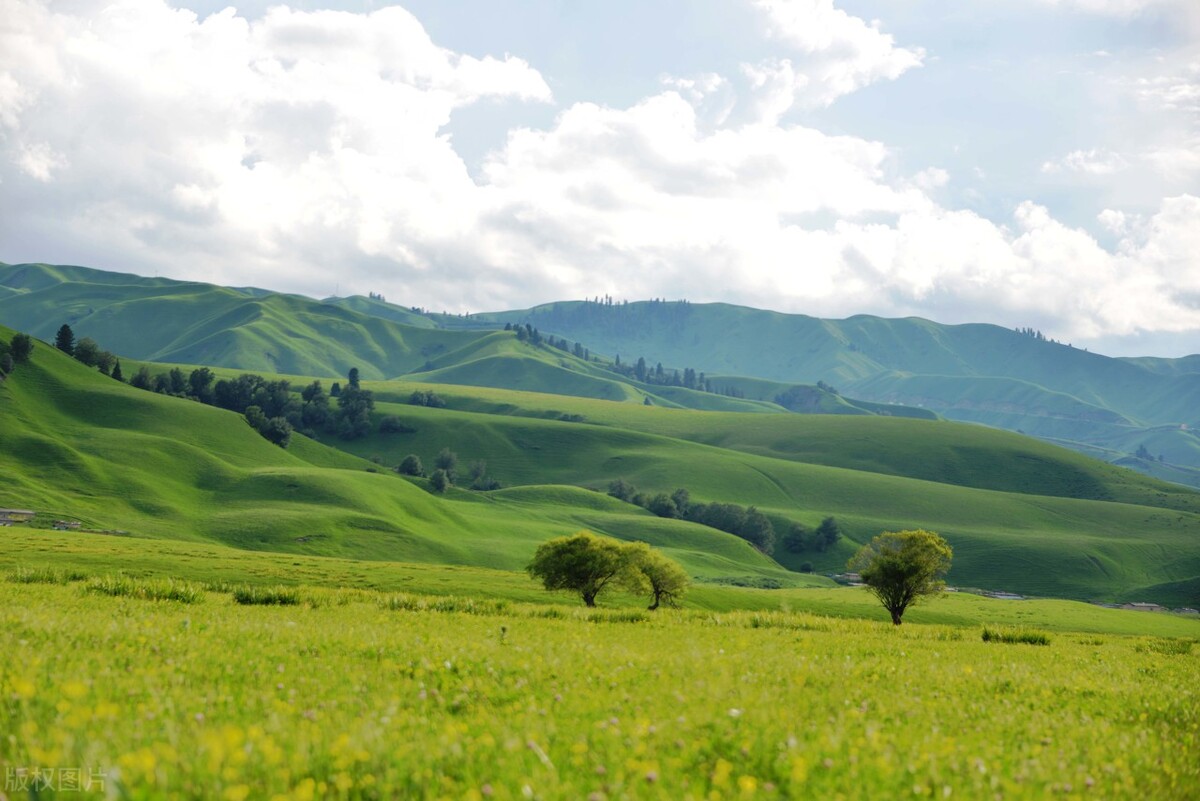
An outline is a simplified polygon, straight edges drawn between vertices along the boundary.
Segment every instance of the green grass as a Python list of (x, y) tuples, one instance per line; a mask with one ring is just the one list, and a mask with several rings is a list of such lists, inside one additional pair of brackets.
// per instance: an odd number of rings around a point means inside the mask
[(343, 798), (586, 798), (590, 795), (663, 799), (764, 797), (863, 798), (931, 797), (1032, 799), (1070, 797), (1188, 799), (1200, 784), (1193, 748), (1200, 737), (1197, 657), (1159, 638), (1065, 635), (1043, 648), (996, 648), (966, 629), (831, 619), (798, 613), (641, 611), (508, 608), (478, 614), (464, 608), (391, 610), (365, 597), (315, 608), (242, 606), (219, 594), (193, 606), (96, 595), (65, 585), (0, 586), (0, 731), (0, 762), (15, 769), (76, 768), (99, 783), (84, 798), (111, 796), (148, 799)]
[(301, 600), (299, 592), (296, 588), (279, 586), (271, 587), (247, 585), (235, 589), (232, 593), (233, 600), (240, 605), (254, 605), (279, 606), (298, 605)]
[[(19, 566), (37, 575), (70, 576), (72, 581), (119, 574), (130, 580), (177, 580), (225, 595), (250, 587), (259, 592), (296, 589), (300, 603), (319, 606), (338, 603), (358, 593), (381, 593), (362, 597), (425, 610), (437, 602), (459, 612), (462, 606), (571, 604), (586, 612), (577, 598), (565, 593), (548, 593), (523, 572), (461, 566), (357, 560), (250, 551), (213, 544), (36, 530), (10, 529), (0, 541), (0, 568), (12, 576)], [(965, 593), (945, 593), (932, 602), (913, 607), (905, 614), (905, 622), (975, 628), (982, 625), (1016, 629), (1033, 627), (1046, 631), (1155, 636), (1174, 638), (1200, 638), (1200, 620), (1181, 616), (1110, 609), (1086, 603), (1060, 600), (1003, 601)], [(828, 617), (887, 622), (890, 618), (875, 598), (863, 589), (839, 587), (819, 576), (797, 576), (797, 586), (769, 590), (703, 582), (693, 585), (683, 602), (686, 609), (716, 613), (738, 611), (801, 612)], [(609, 609), (644, 609), (646, 599), (617, 593), (602, 600)]]
[(1012, 629), (990, 628), (986, 626), (982, 629), (981, 636), (982, 642), (994, 642), (1012, 644), (1025, 644), (1045, 646), (1050, 645), (1050, 637), (1044, 632), (1028, 629)]
[(155, 601), (174, 601), (187, 604), (197, 603), (204, 599), (203, 589), (197, 585), (171, 578), (149, 579), (140, 579), (118, 574), (95, 577), (88, 580), (84, 587), (87, 592), (112, 596)]

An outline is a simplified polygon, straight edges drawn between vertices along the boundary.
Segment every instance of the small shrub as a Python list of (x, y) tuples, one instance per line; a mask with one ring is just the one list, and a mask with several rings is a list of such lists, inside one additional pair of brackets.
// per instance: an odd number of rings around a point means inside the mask
[(1046, 633), (1031, 629), (1015, 629), (1007, 630), (990, 628), (985, 626), (982, 631), (981, 637), (983, 642), (998, 642), (1012, 644), (1025, 644), (1046, 646), (1050, 645), (1050, 638)]
[(504, 600), (488, 600), (450, 596), (426, 598), (401, 593), (385, 596), (378, 601), (379, 608), (389, 611), (438, 612), (455, 612), (478, 615), (492, 615), (503, 614), (509, 610), (509, 603)]
[(86, 580), (88, 575), (79, 571), (67, 571), (54, 569), (49, 567), (33, 568), (19, 566), (6, 576), (6, 580), (13, 583), (26, 584), (38, 583), (43, 584), (65, 584), (78, 581)]
[(169, 578), (165, 579), (136, 579), (121, 575), (92, 578), (85, 586), (86, 591), (110, 596), (135, 598), (139, 600), (172, 601), (183, 603), (196, 603), (202, 601), (204, 596), (203, 589), (198, 585)]
[(301, 601), (299, 592), (296, 588), (279, 586), (275, 587), (243, 586), (236, 588), (233, 592), (233, 598), (236, 603), (243, 605), (298, 605)]

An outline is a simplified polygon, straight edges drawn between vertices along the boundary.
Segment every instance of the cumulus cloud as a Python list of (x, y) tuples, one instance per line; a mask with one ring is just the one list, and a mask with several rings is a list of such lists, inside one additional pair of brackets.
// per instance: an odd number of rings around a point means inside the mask
[(1126, 169), (1129, 165), (1125, 158), (1119, 154), (1111, 151), (1100, 149), (1075, 150), (1058, 160), (1044, 162), (1041, 168), (1041, 172), (1050, 174), (1063, 172), (1080, 173), (1097, 176), (1111, 174)]
[[(520, 58), (474, 58), (437, 47), (414, 16), (397, 6), (366, 14), (273, 8), (253, 23), (229, 9), (202, 19), (157, 0), (82, 1), (70, 14), (35, 0), (0, 0), (5, 25), (0, 30), (0, 132), (4, 151), (2, 216), (24, 235), (54, 241), (66, 230), (101, 257), (116, 251), (149, 262), (162, 257), (165, 242), (177, 242), (186, 260), (227, 276), (235, 263), (296, 272), (307, 289), (324, 280), (329, 267), (293, 257), (298, 249), (337, 258), (353, 253), (406, 258), (409, 239), (453, 239), (463, 233), (459, 221), (475, 189), (443, 129), (456, 109), (485, 98), (548, 102), (552, 94), (541, 75)], [(54, 184), (51, 193), (32, 184)]]
[(773, 121), (794, 104), (809, 107), (827, 106), (840, 97), (882, 80), (894, 80), (907, 71), (922, 64), (926, 54), (923, 49), (898, 47), (893, 37), (882, 32), (878, 22), (870, 23), (834, 7), (832, 0), (753, 0), (753, 4), (765, 17), (769, 34), (795, 52), (795, 57), (772, 58), (742, 67), (753, 88), (762, 121)]
[[(481, 310), (599, 294), (722, 300), (831, 316), (867, 312), (1034, 325), (1062, 339), (1138, 331), (1199, 329), (1200, 199), (1184, 192), (1143, 217), (1113, 209), (1104, 221), (1120, 241), (1112, 250), (1033, 203), (1020, 204), (1002, 225), (934, 200), (951, 176), (937, 167), (906, 175), (886, 144), (779, 122), (798, 94), (820, 101), (920, 64), (919, 51), (899, 49), (876, 28), (819, 2), (760, 4), (792, 55), (760, 64), (762, 113), (722, 124), (734, 89), (728, 77), (666, 78), (663, 90), (625, 108), (575, 102), (544, 129), (516, 128), (471, 177), (445, 129), (455, 110), (487, 98), (527, 102), (551, 101), (549, 86), (535, 67), (516, 57), (472, 58), (438, 47), (417, 20), (398, 7), (365, 14), (275, 8), (255, 22), (228, 10), (202, 19), (156, 0), (124, 0), (53, 13), (37, 0), (0, 0), (0, 242), (73, 248), (79, 262), (125, 268), (151, 265), (180, 276), (322, 294), (339, 282), (346, 291), (381, 290), (395, 300), (454, 310)], [(802, 11), (828, 23), (820, 36), (794, 21)], [(772, 81), (780, 86), (777, 106), (766, 103)]]
[(1167, 8), (1168, 9), (1185, 7), (1190, 0), (1038, 0), (1043, 4), (1067, 8), (1093, 14), (1120, 17), (1131, 17), (1148, 11)]

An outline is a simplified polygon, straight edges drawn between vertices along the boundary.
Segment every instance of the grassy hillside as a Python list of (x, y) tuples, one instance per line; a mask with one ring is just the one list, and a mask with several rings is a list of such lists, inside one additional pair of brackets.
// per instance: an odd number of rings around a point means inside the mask
[(161, 279), (148, 279), (87, 269), (41, 265), (0, 266), (0, 284), (17, 291), (0, 299), (0, 321), (48, 341), (63, 322), (70, 323), (77, 337), (92, 337), (108, 350), (130, 358), (190, 364), (225, 365), (249, 370), (342, 376), (350, 366), (358, 366), (365, 377), (388, 377), (418, 369), (431, 359), (474, 340), (478, 334), (409, 326), (306, 298)]
[(299, 436), (285, 452), (259, 436), (237, 415), (189, 401), (136, 390), (79, 364), (39, 342), (31, 364), (22, 365), (0, 387), (5, 424), (0, 430), (0, 469), (7, 478), (0, 488), (0, 506), (35, 509), (49, 516), (77, 518), (91, 528), (124, 530), (157, 538), (217, 541), (247, 549), (520, 569), (541, 540), (582, 528), (639, 538), (665, 547), (697, 576), (767, 576), (790, 583), (808, 580), (788, 573), (735, 537), (681, 521), (663, 521), (601, 495), (572, 487), (532, 487), (488, 495), (456, 491), (445, 499), (362, 460)]
[(614, 400), (627, 400), (693, 408), (781, 412), (780, 407), (677, 388), (639, 385), (599, 365), (552, 347), (519, 343), (512, 333), (436, 329), (429, 317), (373, 298), (328, 299), (323, 302), (251, 288), (240, 289), (63, 266), (0, 264), (0, 321), (48, 341), (63, 322), (70, 324), (78, 338), (90, 337), (122, 357), (148, 361), (230, 367), (259, 372), (339, 376), (355, 365), (365, 378), (382, 378), (420, 372), (423, 379), (441, 383), (501, 387)]
[[(811, 560), (819, 569), (839, 570), (854, 545), (887, 528), (923, 526), (943, 532), (958, 549), (953, 578), (956, 583), (1086, 599), (1200, 576), (1195, 493), (1003, 432), (942, 422), (771, 415), (752, 418), (494, 390), (436, 387), (450, 408), (435, 409), (404, 404), (415, 383), (366, 383), (380, 398), (377, 415), (397, 415), (416, 431), (402, 434), (376, 434), (338, 446), (389, 467), (414, 452), (428, 464), (443, 447), (458, 452), (461, 471), (473, 460), (486, 460), (488, 473), (509, 486), (569, 483), (601, 489), (620, 476), (651, 492), (687, 487), (696, 500), (753, 504), (767, 512), (781, 529), (792, 521), (814, 526), (825, 514), (837, 515), (851, 539), (829, 553), (775, 554), (788, 566)], [(904, 452), (916, 448), (921, 463), (945, 480), (1012, 483), (1005, 492), (881, 474), (888, 467), (882, 454)], [(858, 461), (857, 470), (798, 462), (803, 454), (788, 451), (786, 435), (832, 460)], [(832, 431), (816, 437), (819, 427), (866, 421), (879, 426), (854, 438)], [(814, 423), (810, 430), (774, 428), (776, 424)], [(1018, 490), (1079, 495), (1074, 498), (1021, 494)], [(1167, 600), (1182, 603), (1191, 598), (1179, 587)], [(718, 444), (686, 440), (690, 437), (727, 440)], [(1030, 569), (1051, 563), (1056, 570)]]
[[(518, 311), (475, 315), (468, 319), (434, 317), (441, 325), (470, 327), (528, 322), (542, 330), (587, 341), (595, 351), (690, 364), (709, 373), (750, 376), (783, 383), (827, 381), (853, 396), (881, 403), (927, 408), (952, 418), (1024, 431), (1087, 451), (1094, 446), (1117, 451), (1116, 458), (1134, 453), (1123, 449), (1122, 441), (1136, 439), (1144, 429), (1164, 424), (1196, 426), (1200, 400), (1200, 375), (1192, 359), (1114, 359), (989, 324), (947, 326), (916, 318), (884, 319), (862, 315), (842, 320), (824, 320), (720, 304), (645, 302), (611, 305), (588, 302), (561, 302)], [(1183, 448), (1174, 448), (1171, 456), (1179, 467), (1200, 468), (1200, 458)], [(1113, 436), (1112, 427), (1121, 428), (1121, 436)]]

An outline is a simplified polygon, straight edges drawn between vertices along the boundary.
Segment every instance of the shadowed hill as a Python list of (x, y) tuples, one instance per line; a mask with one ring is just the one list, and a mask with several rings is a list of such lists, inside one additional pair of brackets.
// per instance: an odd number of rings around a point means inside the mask
[[(528, 487), (515, 497), (454, 490), (444, 498), (356, 457), (297, 435), (287, 451), (272, 445), (248, 427), (241, 416), (184, 399), (167, 397), (131, 388), (82, 365), (44, 344), (36, 343), (32, 363), (21, 365), (0, 386), (0, 506), (36, 509), (46, 517), (76, 518), (91, 528), (125, 530), (135, 535), (171, 539), (218, 541), (244, 549), (521, 569), (539, 542), (583, 527), (618, 536), (629, 534), (666, 548), (697, 576), (760, 576), (791, 584), (821, 581), (791, 575), (737, 537), (683, 521), (664, 521), (603, 495), (572, 487)], [(0, 327), (0, 338), (7, 340), (13, 332)]]

